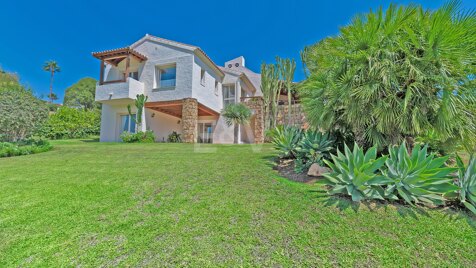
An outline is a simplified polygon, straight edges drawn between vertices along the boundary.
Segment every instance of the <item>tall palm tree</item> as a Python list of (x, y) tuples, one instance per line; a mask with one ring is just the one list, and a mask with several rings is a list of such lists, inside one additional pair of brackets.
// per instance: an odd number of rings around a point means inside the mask
[(476, 140), (476, 114), (470, 109), (476, 100), (473, 78), (476, 71), (476, 12), (461, 10), (461, 1), (450, 1), (440, 9), (431, 11), (415, 5), (403, 6), (391, 5), (386, 11), (380, 10), (354, 18), (351, 24), (342, 28), (339, 35), (327, 38), (307, 48), (302, 55), (309, 75), (299, 92), (310, 124), (325, 130), (333, 130), (337, 128), (350, 129), (358, 143), (364, 146), (377, 145), (383, 147), (406, 140), (410, 142), (414, 138), (433, 130), (442, 141), (452, 138), (457, 138), (464, 144)]
[(225, 120), (225, 123), (229, 126), (235, 125), (234, 126), (234, 143), (237, 144), (238, 142), (238, 129), (239, 125), (243, 125), (248, 124), (251, 118), (252, 114), (251, 110), (245, 105), (241, 103), (237, 103), (239, 104), (229, 104), (223, 109), (222, 114)]
[(56, 61), (52, 60), (45, 62), (45, 64), (43, 66), (43, 70), (49, 72), (50, 74), (50, 92), (48, 96), (49, 96), (50, 102), (51, 104), (53, 101), (53, 86), (54, 74), (61, 71), (60, 67), (59, 66)]
[(291, 114), (292, 103), (293, 83), (295, 70), (296, 68), (296, 63), (294, 59), (282, 59), (278, 57), (276, 57), (277, 64), (279, 69), (280, 76), (288, 97), (288, 123), (291, 123), (291, 119), (292, 113)]

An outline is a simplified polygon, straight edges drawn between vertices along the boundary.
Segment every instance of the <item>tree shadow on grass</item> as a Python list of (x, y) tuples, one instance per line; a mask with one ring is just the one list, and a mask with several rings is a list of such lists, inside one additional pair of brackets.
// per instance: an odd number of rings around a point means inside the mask
[(447, 218), (452, 221), (463, 220), (461, 219), (465, 220), (472, 229), (476, 230), (476, 215), (474, 215), (464, 209), (458, 208), (459, 207), (455, 207), (453, 208), (449, 208), (441, 209), (442, 213), (444, 213), (446, 218)]
[(323, 204), (327, 207), (337, 207), (340, 211), (344, 211), (350, 208), (355, 212), (358, 212), (362, 203), (358, 202), (354, 202), (350, 199), (349, 198), (341, 197), (329, 196), (329, 197), (323, 200)]
[(331, 207), (333, 206), (337, 208), (341, 211), (344, 211), (350, 208), (357, 213), (361, 207), (366, 207), (370, 212), (375, 212), (382, 209), (387, 211), (389, 207), (394, 207), (399, 215), (402, 217), (411, 217), (415, 219), (419, 219), (419, 216), (432, 217), (424, 208), (420, 207), (415, 207), (407, 206), (400, 204), (392, 204), (385, 201), (377, 201), (379, 200), (356, 202), (352, 201), (350, 197), (344, 196), (326, 196), (328, 197), (323, 199), (323, 204), (327, 207)]

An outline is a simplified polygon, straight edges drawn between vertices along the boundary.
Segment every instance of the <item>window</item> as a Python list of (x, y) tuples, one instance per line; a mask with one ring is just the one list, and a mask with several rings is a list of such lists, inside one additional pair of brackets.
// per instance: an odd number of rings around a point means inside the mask
[(223, 85), (223, 102), (224, 106), (235, 103), (235, 86), (233, 85)]
[[(134, 119), (133, 121), (130, 115), (121, 115), (121, 133), (125, 131), (126, 132), (135, 133), (136, 131), (136, 125)], [(133, 114), (132, 113), (132, 117), (134, 117), (137, 115)]]
[(218, 95), (219, 89), (219, 85), (218, 81), (215, 81), (215, 91), (214, 92), (217, 97)]
[(201, 143), (213, 143), (213, 127), (212, 123), (198, 123), (198, 142)]
[(129, 77), (135, 79), (135, 80), (139, 80), (139, 75), (138, 71), (134, 72), (130, 72), (129, 74)]
[(200, 82), (202, 86), (205, 86), (206, 80), (206, 73), (204, 69), (201, 69), (201, 78)]
[(176, 67), (175, 65), (169, 66), (164, 66), (156, 67), (156, 88), (160, 88), (175, 87), (176, 85)]

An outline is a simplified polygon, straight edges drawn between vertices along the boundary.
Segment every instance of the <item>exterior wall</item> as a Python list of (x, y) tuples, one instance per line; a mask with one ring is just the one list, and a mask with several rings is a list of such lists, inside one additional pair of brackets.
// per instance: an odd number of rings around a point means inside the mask
[(232, 144), (234, 141), (234, 127), (232, 126), (228, 127), (225, 122), (224, 117), (220, 116), (216, 123), (213, 136), (213, 143)]
[[(100, 142), (115, 142), (120, 141), (120, 115), (128, 114), (127, 107), (127, 103), (116, 104), (112, 105), (106, 103), (102, 105), (101, 116)], [(137, 112), (133, 107), (131, 112)], [(146, 124), (141, 126), (146, 129)], [(133, 106), (132, 101), (130, 106)]]
[(101, 102), (110, 100), (127, 99), (136, 99), (136, 94), (144, 94), (144, 84), (138, 81), (131, 78), (128, 78), (126, 82), (101, 85), (97, 85), (96, 87), (95, 100)]
[[(180, 134), (182, 134), (182, 130), (181, 119), (164, 113), (159, 112), (149, 109), (145, 109), (145, 119), (147, 127), (147, 130), (152, 130), (154, 133), (156, 142), (160, 142), (167, 141), (168, 135), (175, 131)], [(151, 115), (154, 114), (154, 117)]]
[[(222, 110), (223, 106), (222, 99), (222, 92), (221, 79), (208, 65), (204, 63), (195, 55), (193, 64), (192, 83), (192, 97), (197, 99), (200, 103), (218, 112)], [(201, 69), (205, 70), (205, 82), (202, 86), (201, 79)], [(219, 90), (215, 90), (215, 83), (217, 80), (219, 84), (218, 89)]]
[(301, 104), (292, 104), (291, 107), (291, 118), (289, 118), (289, 112), (288, 114), (289, 107), (287, 103), (287, 102), (281, 105), (278, 105), (277, 110), (277, 124), (280, 125), (291, 125), (304, 128), (307, 128), (307, 123), (304, 111), (303, 110)]
[[(182, 49), (163, 44), (148, 40), (146, 40), (133, 49), (147, 56), (148, 59), (141, 70), (139, 80), (144, 83), (145, 89), (145, 94), (149, 96), (149, 102), (160, 101), (174, 100), (192, 97), (192, 80), (193, 62), (194, 56), (192, 52)], [(157, 66), (169, 65), (167, 64), (176, 64), (176, 86), (169, 88), (156, 88), (155, 84), (156, 74), (155, 70)]]

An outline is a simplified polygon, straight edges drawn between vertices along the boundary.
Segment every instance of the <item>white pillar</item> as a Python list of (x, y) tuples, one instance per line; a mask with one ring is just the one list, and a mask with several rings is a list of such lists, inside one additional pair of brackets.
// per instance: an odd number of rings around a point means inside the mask
[(142, 121), (141, 128), (139, 131), (145, 132), (147, 128), (146, 127), (146, 121), (145, 108), (143, 108), (142, 115), (142, 119), (141, 117)]

